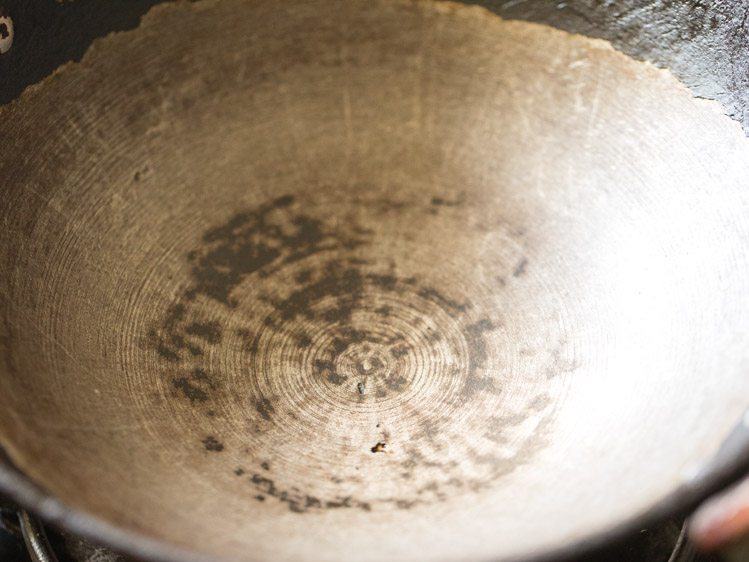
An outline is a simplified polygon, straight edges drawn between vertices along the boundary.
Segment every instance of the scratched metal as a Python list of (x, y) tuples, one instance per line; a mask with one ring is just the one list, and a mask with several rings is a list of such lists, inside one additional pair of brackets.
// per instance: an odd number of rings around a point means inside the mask
[(482, 9), (439, 2), (209, 1), (160, 5), (147, 14), (138, 30), (98, 39), (80, 63), (71, 63), (0, 110), (3, 128), (0, 272), (0, 443), (14, 463), (66, 504), (118, 527), (215, 560), (479, 560), (529, 557), (612, 528), (677, 490), (716, 450), (749, 405), (749, 231), (747, 227), (749, 148), (738, 123), (722, 115), (714, 103), (697, 100), (668, 73), (620, 54), (606, 44), (527, 22), (506, 22)]

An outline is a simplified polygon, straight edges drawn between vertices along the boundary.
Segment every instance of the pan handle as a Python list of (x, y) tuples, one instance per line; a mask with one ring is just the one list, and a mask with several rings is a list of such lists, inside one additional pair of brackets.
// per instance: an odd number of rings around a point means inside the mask
[(691, 540), (702, 550), (710, 551), (718, 549), (724, 549), (729, 560), (744, 561), (749, 560), (749, 477), (743, 481), (709, 499), (697, 510), (690, 520), (689, 529)]
[[(692, 542), (703, 551), (724, 550), (729, 560), (744, 561), (749, 560), (749, 477), (745, 477), (743, 481), (715, 494), (701, 505), (690, 519), (689, 526), (689, 535)], [(716, 466), (731, 474), (733, 465), (746, 466), (747, 447), (749, 443), (749, 410), (740, 423), (720, 450), (715, 460), (710, 466)]]

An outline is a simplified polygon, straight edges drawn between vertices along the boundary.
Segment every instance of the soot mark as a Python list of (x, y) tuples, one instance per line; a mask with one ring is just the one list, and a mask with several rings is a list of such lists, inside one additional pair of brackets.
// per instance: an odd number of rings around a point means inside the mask
[(201, 323), (197, 321), (186, 326), (185, 331), (188, 335), (195, 336), (210, 344), (218, 344), (221, 340), (221, 327), (217, 321), (208, 321)]
[(513, 271), (513, 277), (518, 278), (525, 274), (529, 262), (527, 258), (523, 257), (516, 266)]
[(203, 390), (194, 384), (186, 377), (179, 377), (172, 380), (174, 386), (183, 393), (183, 395), (193, 403), (198, 402), (206, 402), (208, 399), (208, 394)]
[[(250, 275), (267, 276), (281, 268), (321, 252), (351, 251), (364, 243), (365, 230), (358, 227), (349, 228), (328, 227), (320, 220), (301, 212), (293, 212), (294, 197), (285, 195), (253, 210), (236, 214), (226, 224), (205, 233), (202, 247), (187, 254), (191, 266), (192, 285), (168, 308), (160, 325), (149, 333), (154, 348), (161, 358), (183, 372), (172, 377), (173, 384), (192, 404), (207, 403), (214, 388), (190, 373), (190, 364), (204, 355), (208, 347), (220, 344), (222, 340), (222, 327), (217, 321), (200, 317), (201, 302), (212, 301), (232, 309), (237, 304), (232, 297), (232, 291)], [(325, 291), (325, 282), (297, 296), (303, 298)], [(356, 283), (357, 270), (349, 269), (344, 279), (336, 284)], [(312, 345), (309, 336), (300, 336), (299, 341), (302, 346)], [(265, 417), (273, 412), (264, 404), (258, 411)], [(297, 278), (302, 284), (311, 273), (302, 271)], [(353, 303), (342, 302), (340, 313)], [(293, 306), (287, 309), (287, 314), (293, 317)], [(247, 332), (245, 339), (250, 341), (251, 337)]]
[[(351, 496), (337, 497), (330, 499), (322, 499), (302, 492), (295, 488), (283, 489), (277, 486), (274, 480), (260, 474), (254, 474), (248, 479), (251, 484), (260, 494), (255, 498), (262, 502), (266, 496), (272, 497), (286, 505), (290, 511), (297, 513), (305, 513), (312, 510), (335, 509), (357, 509), (365, 511), (371, 511), (370, 503), (359, 501)], [(263, 496), (263, 500), (258, 499)]]
[(255, 401), (255, 408), (262, 418), (267, 421), (271, 421), (271, 417), (275, 412), (274, 408), (271, 402), (265, 398)]
[(181, 391), (184, 396), (189, 399), (191, 403), (208, 401), (208, 392), (216, 388), (208, 374), (202, 369), (196, 368), (187, 376), (177, 377), (172, 380), (173, 385), (177, 390)]
[(435, 196), (431, 198), (430, 204), (434, 208), (445, 207), (457, 207), (461, 206), (464, 202), (463, 196), (459, 197), (455, 199), (447, 199), (443, 197), (439, 196)]
[[(478, 315), (470, 302), (418, 278), (396, 275), (397, 267), (362, 258), (358, 250), (376, 241), (372, 232), (351, 222), (317, 218), (303, 211), (292, 196), (283, 196), (257, 208), (238, 213), (221, 226), (204, 233), (202, 246), (187, 255), (192, 278), (188, 288), (166, 311), (162, 321), (150, 334), (153, 348), (171, 369), (172, 384), (188, 402), (198, 408), (218, 398), (220, 374), (195, 368), (213, 348), (231, 340), (224, 326), (203, 310), (219, 305), (226, 314), (239, 306), (237, 287), (276, 276), (293, 282), (254, 297), (267, 314), (249, 328), (233, 329), (241, 339), (241, 348), (249, 357), (249, 374), (261, 373), (264, 367), (258, 358), (266, 351), (269, 339), (281, 335), (316, 356), (310, 360), (311, 374), (334, 386), (348, 384), (349, 394), (359, 401), (379, 400), (409, 388), (406, 365), (416, 356), (444, 355), (458, 336), (465, 342), (465, 357), (462, 394), (467, 400), (477, 394), (502, 392), (486, 369), (490, 333), (501, 326), (496, 320)], [(248, 478), (260, 502), (273, 497), (299, 514), (315, 509), (353, 508), (369, 511), (374, 503), (389, 503), (403, 510), (440, 497), (441, 491), (428, 486), (415, 492), (420, 499), (387, 498), (363, 502), (345, 494), (327, 499), (292, 488), (284, 489), (275, 483), (267, 463), (260, 464), (263, 471)], [(466, 478), (455, 461), (443, 460), (440, 450), (444, 441), (462, 442), (465, 437), (434, 430), (414, 436), (421, 446), (406, 449), (406, 458), (395, 470), (415, 480), (415, 470), (435, 471), (443, 476), (444, 486), (476, 488), (478, 484)], [(279, 406), (269, 398), (259, 398), (250, 403), (257, 415), (254, 426), (257, 433), (268, 431)], [(404, 317), (414, 332), (387, 334), (369, 326), (403, 323)], [(451, 333), (443, 333), (430, 322), (434, 314), (452, 318)], [(201, 441), (206, 450), (220, 453), (225, 447), (214, 436)], [(471, 458), (476, 466), (489, 467), (505, 463), (476, 454)], [(386, 436), (371, 449), (372, 453), (385, 452)], [(321, 332), (326, 336), (322, 344), (314, 337)], [(437, 206), (453, 206), (443, 200), (432, 203)], [(245, 476), (244, 469), (236, 469), (236, 476)], [(412, 349), (416, 340), (420, 349)], [(311, 326), (316, 332), (305, 332)]]
[(487, 351), (486, 334), (494, 330), (495, 327), (491, 320), (485, 318), (468, 326), (465, 331), (466, 335), (466, 340), (470, 349), (470, 356), (469, 375), (465, 387), (465, 394), (472, 397), (477, 391), (497, 392), (498, 390), (495, 385), (495, 379), (490, 376), (480, 376), (479, 371), (484, 365), (487, 358)]
[(207, 451), (216, 452), (220, 452), (224, 450), (224, 445), (213, 436), (208, 436), (202, 440), (204, 447)]
[(469, 304), (460, 303), (454, 300), (447, 298), (434, 288), (424, 288), (419, 291), (418, 295), (426, 300), (429, 300), (448, 309), (450, 309), (456, 312), (464, 312), (469, 308)]

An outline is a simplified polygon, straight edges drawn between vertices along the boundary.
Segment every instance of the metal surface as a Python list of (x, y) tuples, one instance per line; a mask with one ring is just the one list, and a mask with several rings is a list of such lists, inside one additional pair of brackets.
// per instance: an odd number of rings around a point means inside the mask
[(479, 8), (432, 2), (203, 2), (157, 6), (136, 30), (98, 40), (80, 63), (68, 65), (0, 111), (9, 143), (0, 156), (4, 195), (0, 203), (0, 443), (31, 482), (4, 468), (0, 484), (53, 520), (134, 553), (169, 559), (404, 560), (523, 559), (547, 557), (692, 505), (736, 474), (749, 454), (745, 429), (734, 429), (749, 405), (749, 313), (748, 144), (738, 124), (721, 114), (717, 105), (696, 99), (668, 73), (629, 59), (603, 43), (526, 22), (506, 22)]
[(22, 534), (31, 562), (57, 562), (57, 558), (50, 546), (47, 538), (45, 529), (39, 520), (24, 510), (19, 513), (19, 521)]
[[(468, 0), (465, 3), (480, 4), (505, 18), (527, 20), (551, 25), (569, 31), (607, 40), (624, 53), (669, 69), (698, 96), (719, 101), (726, 112), (741, 122), (746, 130), (749, 125), (749, 54), (746, 23), (749, 6), (748, 0), (605, 0), (568, 0), (561, 3), (542, 0)], [(0, 60), (0, 104), (19, 96), (24, 88), (41, 80), (67, 61), (78, 61), (94, 39), (112, 32), (137, 27), (140, 18), (150, 7), (170, 0), (129, 0), (125, 3), (106, 0), (3, 0), (0, 5), (21, 18), (23, 42), (13, 55)]]

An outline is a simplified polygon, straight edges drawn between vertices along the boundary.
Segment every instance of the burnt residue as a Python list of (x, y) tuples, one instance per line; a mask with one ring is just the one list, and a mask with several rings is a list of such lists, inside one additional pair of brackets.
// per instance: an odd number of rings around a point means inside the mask
[[(191, 283), (178, 300), (166, 310), (163, 321), (150, 332), (150, 339), (158, 355), (180, 372), (171, 378), (174, 387), (193, 403), (206, 403), (215, 388), (196, 375), (191, 365), (210, 347), (221, 344), (223, 331), (219, 321), (200, 317), (200, 302), (213, 301), (230, 309), (236, 306), (231, 292), (251, 275), (268, 276), (281, 267), (289, 265), (321, 252), (350, 251), (363, 244), (361, 227), (354, 230), (327, 227), (322, 220), (291, 209), (295, 198), (284, 195), (254, 209), (235, 214), (225, 224), (204, 233), (202, 247), (188, 253), (187, 258), (191, 265)], [(280, 306), (284, 310), (278, 322), (288, 321), (304, 308), (303, 299), (328, 294), (330, 290), (347, 291), (351, 299), (341, 298), (339, 310), (327, 312), (330, 316), (344, 314), (356, 304), (359, 273), (353, 266), (332, 278), (324, 279), (292, 296)], [(274, 407), (268, 400), (256, 403), (256, 411), (268, 422)], [(245, 330), (242, 335), (250, 352), (255, 352), (256, 338)], [(301, 345), (311, 345), (310, 337), (302, 334), (299, 339)], [(312, 275), (303, 271), (298, 277), (301, 284)], [(266, 325), (272, 328), (274, 319), (267, 318)]]
[(198, 402), (206, 402), (208, 399), (208, 394), (202, 389), (196, 385), (189, 379), (185, 377), (179, 377), (172, 380), (175, 388), (178, 390), (193, 403)]
[[(270, 378), (268, 356), (278, 349), (277, 341), (304, 358), (305, 376), (316, 378), (319, 384), (351, 390), (339, 393), (358, 404), (388, 400), (410, 390), (412, 373), (420, 369), (451, 369), (433, 375), (460, 381), (455, 402), (467, 406), (480, 393), (496, 394), (502, 391), (488, 362), (492, 335), (503, 326), (499, 318), (485, 314), (467, 299), (459, 286), (438, 287), (424, 278), (402, 274), (402, 266), (365, 258), (377, 241), (375, 235), (352, 220), (341, 221), (339, 214), (311, 210), (292, 196), (282, 196), (256, 207), (240, 211), (203, 235), (201, 245), (185, 255), (191, 275), (184, 289), (150, 333), (149, 346), (161, 358), (177, 397), (200, 412), (212, 411), (231, 389), (225, 383), (229, 374), (216, 371), (217, 362), (207, 360), (223, 352), (222, 346), (238, 337), (243, 373), (257, 382)], [(279, 474), (264, 460), (254, 474), (232, 467), (235, 475), (249, 482), (258, 501), (276, 500), (295, 513), (341, 508), (368, 511), (379, 505), (403, 510), (443, 499), (450, 489), (476, 490), (498, 475), (506, 474), (518, 459), (491, 458), (484, 453), (464, 451), (481, 476), (471, 477), (457, 461), (443, 455), (446, 445), (462, 447), (466, 436), (449, 433), (449, 426), (427, 411), (412, 411), (420, 428), (409, 443), (389, 454), (390, 435), (384, 430), (362, 446), (362, 454), (377, 454), (381, 462), (393, 464), (394, 473), (418, 483), (425, 474), (431, 479), (410, 497), (357, 499), (349, 493), (353, 478), (340, 479), (341, 494), (326, 498), (295, 481), (296, 486), (279, 484)], [(297, 420), (295, 413), (281, 407), (275, 396), (258, 394), (247, 398), (248, 429), (256, 435), (275, 430), (281, 418)], [(230, 315), (237, 320), (249, 293), (254, 316), (245, 326), (231, 327), (217, 319)], [(221, 453), (225, 446), (213, 435), (201, 440), (204, 449)], [(429, 357), (461, 357), (458, 364), (429, 363)], [(435, 324), (435, 318), (450, 318), (449, 323)], [(492, 432), (490, 442), (500, 439), (498, 430)], [(398, 327), (407, 323), (408, 334)]]
[(254, 474), (247, 480), (261, 494), (255, 498), (263, 497), (263, 501), (265, 496), (272, 497), (288, 507), (291, 512), (298, 513), (305, 513), (312, 510), (335, 509), (356, 509), (364, 511), (371, 511), (371, 505), (367, 502), (360, 501), (350, 496), (330, 498), (326, 499), (313, 496), (292, 488), (286, 489), (278, 487), (273, 479), (259, 474)]
[(430, 213), (434, 215), (438, 214), (440, 208), (458, 207), (462, 206), (465, 201), (463, 194), (459, 198), (447, 198), (440, 196), (433, 196), (430, 201), (430, 207), (431, 205)]
[(222, 334), (220, 324), (216, 321), (206, 321), (204, 322), (195, 322), (190, 324), (185, 327), (185, 333), (189, 335), (197, 337), (209, 344), (215, 344), (220, 343)]
[(552, 379), (558, 376), (573, 373), (578, 369), (579, 363), (577, 359), (573, 358), (568, 358), (566, 353), (568, 348), (566, 337), (561, 337), (551, 349), (548, 353), (550, 362), (546, 370), (546, 375), (547, 379)]
[(224, 445), (217, 439), (213, 436), (208, 436), (202, 440), (203, 445), (206, 450), (212, 452), (220, 452), (224, 450)]
[(263, 398), (255, 402), (255, 408), (262, 418), (267, 421), (271, 421), (271, 417), (275, 412), (274, 408), (271, 402), (267, 399)]
[(422, 298), (433, 302), (445, 308), (454, 312), (465, 312), (470, 306), (466, 303), (460, 303), (443, 295), (441, 292), (434, 288), (430, 287), (425, 287), (418, 291), (418, 296)]
[(486, 334), (496, 329), (495, 323), (488, 318), (484, 318), (467, 326), (465, 330), (466, 340), (469, 346), (470, 352), (469, 376), (467, 378), (465, 388), (465, 392), (469, 396), (481, 391), (496, 393), (501, 390), (497, 386), (494, 378), (489, 374), (481, 374), (481, 370), (485, 365), (487, 357), (487, 351)]
[(520, 277), (525, 274), (529, 262), (527, 258), (523, 257), (514, 268), (512, 275), (516, 278)]
[(172, 379), (173, 386), (193, 403), (198, 402), (206, 402), (208, 399), (208, 392), (216, 388), (214, 383), (205, 370), (199, 368), (195, 368), (186, 376), (176, 377)]

